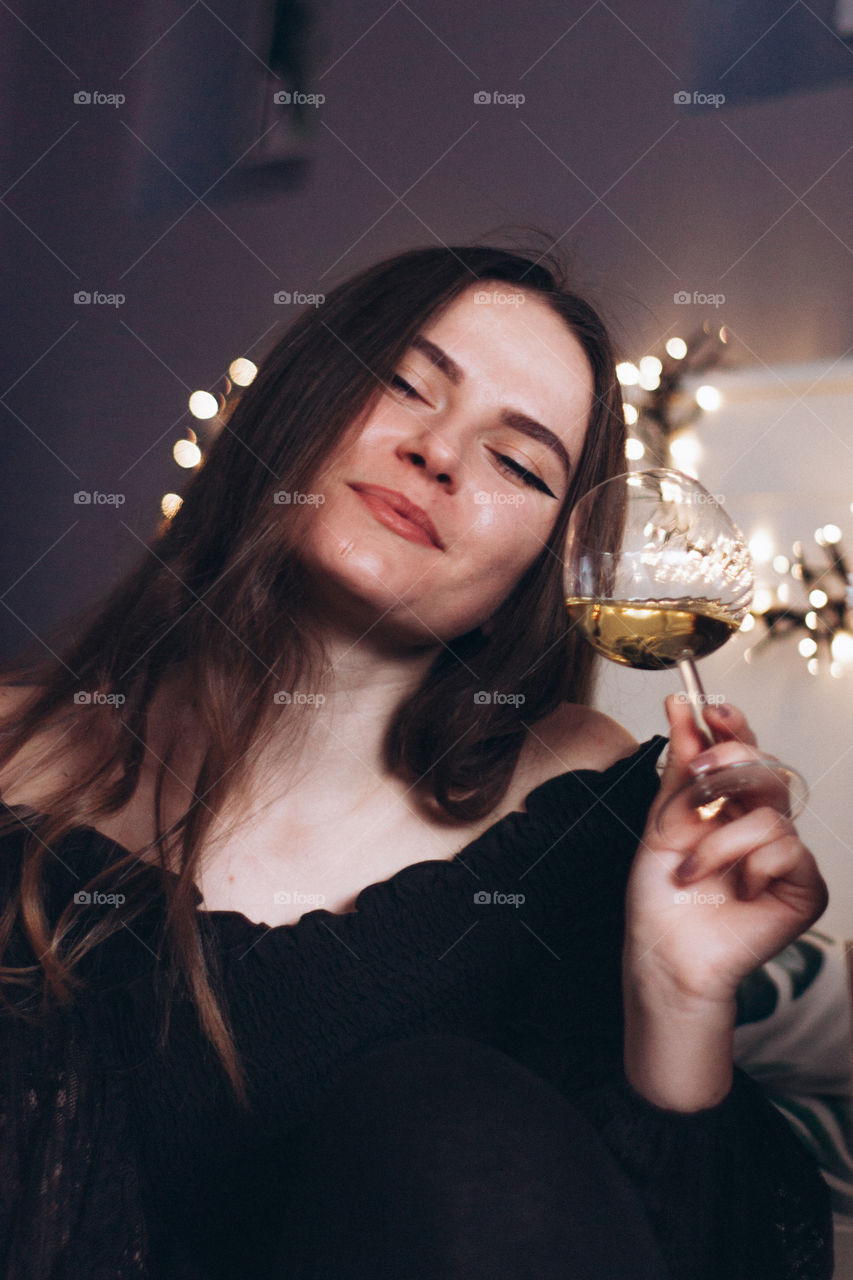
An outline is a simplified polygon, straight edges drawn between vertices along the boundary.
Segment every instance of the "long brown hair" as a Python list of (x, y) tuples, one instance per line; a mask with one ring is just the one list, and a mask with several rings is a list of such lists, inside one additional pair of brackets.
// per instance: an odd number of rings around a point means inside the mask
[[(571, 507), (588, 489), (625, 468), (623, 408), (610, 339), (595, 309), (569, 289), (566, 266), (553, 254), (537, 256), (481, 245), (415, 249), (387, 258), (345, 282), (297, 319), (268, 354), (187, 488), (176, 513), (112, 590), (82, 614), (56, 628), (50, 640), (57, 658), (5, 669), (3, 683), (35, 685), (34, 693), (0, 723), (0, 769), (40, 730), (62, 728), (50, 761), (77, 762), (71, 785), (55, 788), (39, 811), (19, 805), (20, 817), (0, 813), (0, 837), (23, 821), (28, 830), (16, 883), (0, 914), (0, 957), (17, 927), (22, 930), (39, 965), (0, 967), (0, 994), (6, 1007), (27, 1016), (7, 999), (5, 987), (37, 985), (44, 1006), (66, 1003), (81, 980), (74, 970), (80, 959), (151, 903), (151, 870), (118, 844), (108, 867), (84, 886), (92, 892), (120, 884), (126, 900), (120, 911), (96, 911), (74, 900), (53, 923), (46, 914), (45, 864), (51, 848), (70, 831), (121, 809), (135, 793), (145, 752), (148, 708), (162, 680), (179, 665), (188, 671), (187, 697), (193, 697), (205, 750), (185, 815), (164, 832), (161, 811), (164, 781), (177, 741), (170, 742), (157, 775), (152, 850), (165, 870), (175, 852), (178, 874), (162, 876), (166, 900), (162, 939), (168, 958), (161, 1045), (168, 1036), (169, 1006), (180, 972), (188, 982), (203, 1031), (215, 1048), (241, 1106), (248, 1106), (243, 1069), (229, 1027), (214, 955), (205, 952), (194, 884), (203, 843), (226, 800), (248, 780), (259, 749), (288, 716), (297, 742), (304, 706), (274, 698), (275, 691), (323, 688), (325, 656), (306, 609), (307, 571), (298, 557), (304, 505), (274, 500), (278, 490), (306, 494), (353, 424), (375, 404), (417, 332), (476, 281), (509, 282), (539, 295), (564, 322), (585, 350), (594, 378), (594, 396), (583, 449), (547, 544), (502, 605), (489, 636), (478, 628), (443, 645), (418, 689), (397, 708), (384, 742), (387, 768), (406, 778), (452, 819), (473, 820), (490, 813), (507, 790), (527, 729), (563, 702), (589, 702), (595, 655), (566, 625), (559, 552)], [(524, 694), (524, 701), (474, 699), (477, 689)], [(80, 690), (100, 695), (81, 702)]]

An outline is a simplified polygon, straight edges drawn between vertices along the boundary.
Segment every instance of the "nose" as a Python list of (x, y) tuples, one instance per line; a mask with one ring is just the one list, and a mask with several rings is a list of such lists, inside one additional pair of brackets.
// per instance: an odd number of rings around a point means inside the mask
[(417, 429), (399, 443), (397, 450), (398, 456), (418, 467), (423, 468), (429, 476), (452, 490), (456, 484), (460, 466), (459, 449), (453, 444), (448, 427), (442, 431), (424, 424), (419, 424)]

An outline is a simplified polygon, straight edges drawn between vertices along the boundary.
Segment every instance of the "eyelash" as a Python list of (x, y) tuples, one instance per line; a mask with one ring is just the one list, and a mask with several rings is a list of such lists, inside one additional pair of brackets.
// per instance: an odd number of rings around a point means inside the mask
[[(512, 474), (522, 479), (525, 484), (549, 495), (554, 496), (546, 484), (537, 476), (509, 457), (491, 451), (496, 460), (501, 464), (500, 469), (506, 474)], [(422, 399), (417, 391), (404, 379), (400, 375), (394, 374), (391, 379), (391, 383), (401, 389), (408, 399), (412, 397)]]
[(390, 380), (392, 385), (396, 385), (403, 390), (408, 397), (410, 395), (416, 398), (421, 398), (415, 389), (404, 379), (400, 375), (394, 374)]
[(501, 469), (520, 477), (526, 484), (552, 496), (554, 496), (542, 480), (537, 476), (520, 465), (515, 460), (504, 455), (493, 453), (494, 457), (502, 464)]

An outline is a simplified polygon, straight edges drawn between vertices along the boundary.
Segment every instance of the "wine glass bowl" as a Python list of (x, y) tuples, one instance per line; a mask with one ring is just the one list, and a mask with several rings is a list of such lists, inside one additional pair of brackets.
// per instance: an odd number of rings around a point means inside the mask
[[(697, 480), (673, 469), (661, 468), (620, 474), (590, 490), (573, 508), (567, 529), (563, 581), (568, 616), (598, 653), (617, 663), (651, 671), (679, 667), (698, 732), (710, 746), (715, 740), (701, 714), (707, 702), (694, 661), (715, 651), (738, 630), (752, 603), (754, 572), (746, 539), (714, 497)], [(791, 817), (801, 811), (808, 793), (800, 775), (771, 756), (758, 759), (712, 770), (687, 784), (659, 811), (658, 829), (665, 834), (673, 814), (687, 804), (700, 821), (724, 820), (764, 802)]]
[(699, 658), (717, 649), (740, 625), (751, 605), (754, 581), (751, 558), (745, 538), (714, 499), (696, 480), (668, 468), (621, 474), (588, 492), (573, 509), (567, 532), (567, 552), (564, 563), (564, 588), (568, 612), (597, 650), (613, 661), (647, 670), (674, 667), (684, 656)]

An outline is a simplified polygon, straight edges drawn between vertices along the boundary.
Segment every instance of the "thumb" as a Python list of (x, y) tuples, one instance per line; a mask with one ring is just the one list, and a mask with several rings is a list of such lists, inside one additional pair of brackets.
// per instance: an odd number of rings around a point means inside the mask
[(670, 795), (690, 779), (689, 764), (698, 755), (709, 748), (709, 743), (704, 740), (696, 726), (690, 705), (684, 694), (671, 694), (666, 697), (664, 704), (670, 728), (670, 740), (665, 764), (661, 777), (661, 792)]
[[(648, 816), (646, 843), (658, 846), (662, 841), (668, 849), (683, 851), (696, 840), (701, 821), (685, 798), (689, 793), (681, 790), (693, 778), (689, 766), (693, 759), (708, 748), (709, 744), (700, 733), (694, 720), (692, 709), (685, 694), (668, 694), (664, 704), (670, 728), (669, 745), (659, 787)], [(681, 820), (673, 833), (671, 821), (665, 839), (659, 828), (661, 811), (680, 792), (683, 800), (679, 810)]]

